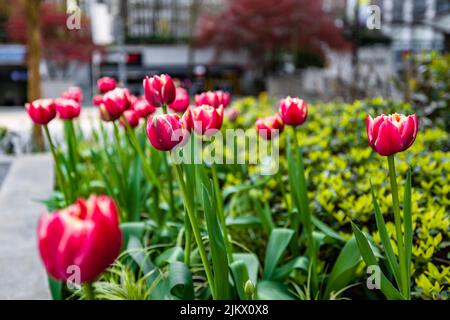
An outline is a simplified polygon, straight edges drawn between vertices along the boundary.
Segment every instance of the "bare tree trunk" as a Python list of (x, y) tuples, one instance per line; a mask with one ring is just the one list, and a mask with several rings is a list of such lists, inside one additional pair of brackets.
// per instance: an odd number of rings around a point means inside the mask
[(189, 11), (190, 9), (189, 31), (188, 57), (188, 66), (190, 70), (191, 73), (193, 68), (194, 62), (194, 58), (195, 26), (198, 15), (199, 4), (200, 6), (199, 0), (193, 0), (190, 6)]
[[(40, 76), (39, 70), (41, 55), (41, 51), (40, 16), (39, 16), (41, 0), (25, 0), (25, 6), (27, 25), (27, 57), (28, 79), (28, 87), (27, 91), (28, 101), (32, 101), (41, 97)], [(44, 150), (44, 142), (41, 127), (37, 125), (33, 125), (33, 142), (39, 152)]]

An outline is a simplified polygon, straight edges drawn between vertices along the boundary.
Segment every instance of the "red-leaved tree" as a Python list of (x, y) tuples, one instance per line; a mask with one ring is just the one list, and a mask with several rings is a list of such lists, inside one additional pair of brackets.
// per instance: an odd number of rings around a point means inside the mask
[[(66, 23), (69, 15), (64, 8), (52, 3), (47, 3), (43, 2), (40, 9), (41, 31), (41, 39), (42, 56), (47, 62), (51, 75), (64, 75), (69, 70), (69, 66), (78, 62), (82, 63), (90, 61), (92, 52), (95, 48), (91, 38), (89, 21), (85, 16), (81, 16), (80, 21), (79, 29), (68, 30)], [(27, 25), (23, 1), (11, 0), (6, 0), (9, 4), (10, 11), (6, 26), (7, 35), (9, 40), (22, 43), (26, 43), (27, 29)]]
[(224, 10), (217, 15), (204, 15), (198, 18), (196, 34), (196, 45), (200, 47), (207, 46), (214, 46), (219, 53), (224, 50), (247, 49), (256, 65), (266, 66), (277, 52), (284, 51), (293, 52), (304, 50), (323, 56), (325, 47), (337, 49), (349, 49), (349, 43), (342, 37), (340, 28), (336, 27), (333, 15), (324, 13), (321, 0), (228, 0)]

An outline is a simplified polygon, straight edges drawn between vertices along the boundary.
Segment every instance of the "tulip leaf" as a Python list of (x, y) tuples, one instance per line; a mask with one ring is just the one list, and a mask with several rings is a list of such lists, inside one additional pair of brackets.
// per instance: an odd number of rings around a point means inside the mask
[[(368, 266), (379, 266), (379, 265), (368, 241), (366, 237), (356, 225), (352, 221), (352, 228), (362, 257), (367, 267)], [(389, 300), (404, 300), (405, 298), (390, 282), (380, 270), (380, 282), (381, 290), (384, 294)]]
[(331, 238), (339, 241), (344, 242), (345, 240), (342, 236), (324, 223), (318, 219), (314, 216), (311, 216), (312, 223), (321, 231), (326, 235)]
[(249, 278), (255, 286), (257, 282), (257, 281), (259, 265), (259, 261), (257, 256), (253, 253), (233, 253), (233, 259), (236, 263), (236, 261), (240, 261), (244, 262), (248, 270)]
[(212, 193), (211, 196), (207, 189), (203, 184), (203, 205), (205, 213), (208, 235), (210, 243), (213, 266), (215, 291), (218, 299), (226, 299), (229, 297), (228, 262), (226, 247), (223, 235), (218, 220), (217, 215), (214, 209), (215, 205), (214, 187), (209, 187)]
[(145, 250), (142, 245), (139, 239), (133, 236), (132, 235), (129, 239), (127, 247), (127, 252), (137, 264), (144, 274), (146, 274), (156, 268), (156, 266), (150, 261), (149, 257), (145, 254)]
[(177, 246), (176, 246), (166, 250), (158, 256), (155, 260), (155, 264), (159, 267), (161, 267), (167, 264), (169, 264), (177, 261), (182, 262), (184, 257), (184, 251), (181, 247)]
[(244, 286), (245, 288), (245, 283), (250, 279), (248, 271), (247, 266), (244, 261), (240, 260), (236, 261), (234, 261), (230, 266), (231, 271), (234, 281), (235, 287), (239, 297), (241, 300), (245, 300), (249, 299), (249, 296), (245, 293)]
[(168, 279), (169, 283), (170, 293), (177, 298), (182, 299), (187, 299), (191, 300), (194, 299), (194, 289), (193, 285), (192, 274), (188, 267), (182, 262), (175, 261), (169, 264)]
[(407, 283), (408, 293), (410, 288), (411, 268), (412, 245), (413, 239), (412, 214), (411, 193), (412, 193), (411, 178), (411, 170), (409, 169), (407, 173), (407, 177), (406, 182), (404, 193), (404, 207), (403, 205), (404, 213), (404, 219), (405, 239), (406, 265)]
[(120, 224), (120, 228), (123, 234), (124, 247), (127, 248), (129, 239), (132, 236), (138, 239), (142, 239), (143, 236), (146, 228), (146, 223), (144, 222), (126, 222)]
[(354, 273), (358, 265), (362, 260), (361, 256), (359, 252), (358, 245), (355, 236), (348, 240), (340, 252), (339, 256), (338, 256), (328, 277), (325, 290), (324, 297), (326, 299), (330, 298), (331, 292), (338, 292), (342, 289), (347, 286), (354, 276)]
[(269, 280), (273, 278), (276, 267), (278, 263), (289, 243), (294, 233), (294, 231), (290, 229), (282, 228), (276, 228), (272, 230), (270, 235), (265, 255), (264, 270), (264, 279)]
[(277, 282), (269, 281), (265, 280), (260, 282), (259, 282), (256, 288), (257, 295), (257, 299), (262, 300), (294, 300), (295, 298), (289, 292), (287, 288), (284, 284)]
[(245, 227), (260, 226), (261, 222), (260, 218), (252, 215), (244, 215), (246, 216), (228, 217), (227, 217), (226, 221), (226, 225), (230, 227)]
[(374, 208), (377, 227), (383, 247), (384, 248), (389, 265), (396, 280), (398, 287), (400, 287), (400, 271), (397, 259), (392, 248), (390, 238), (386, 227), (385, 222), (378, 204), (373, 188), (372, 184), (370, 183), (371, 187), (371, 191), (373, 204)]
[(306, 256), (300, 256), (293, 259), (282, 266), (277, 268), (274, 273), (272, 278), (279, 281), (284, 279), (289, 276), (290, 273), (296, 269), (299, 269), (305, 271), (306, 273), (308, 272), (309, 260)]

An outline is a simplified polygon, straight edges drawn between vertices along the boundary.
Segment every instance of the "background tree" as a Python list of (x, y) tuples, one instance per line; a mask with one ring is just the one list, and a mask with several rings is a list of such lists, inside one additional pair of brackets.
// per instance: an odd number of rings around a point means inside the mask
[(197, 25), (196, 42), (197, 46), (214, 46), (219, 54), (225, 50), (233, 50), (246, 49), (250, 54), (255, 65), (261, 68), (264, 76), (270, 70), (277, 53), (288, 52), (295, 53), (303, 50), (313, 53), (323, 58), (325, 48), (345, 49), (350, 48), (349, 44), (343, 37), (340, 30), (335, 24), (333, 16), (324, 12), (322, 6), (322, 1), (316, 0), (229, 0), (224, 10), (216, 15), (204, 15), (199, 18)]

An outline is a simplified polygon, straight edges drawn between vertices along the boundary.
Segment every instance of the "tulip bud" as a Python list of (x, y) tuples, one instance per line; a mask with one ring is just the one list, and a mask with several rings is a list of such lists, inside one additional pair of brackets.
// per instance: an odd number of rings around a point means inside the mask
[(38, 239), (40, 256), (48, 273), (57, 280), (66, 280), (72, 275), (74, 267), (78, 268), (81, 283), (94, 281), (119, 255), (122, 242), (122, 236), (119, 226), (119, 217), (117, 208), (113, 200), (106, 196), (91, 196), (87, 201), (80, 199), (72, 205), (64, 209), (42, 215), (38, 224)]
[(113, 78), (107, 77), (103, 77), (97, 80), (97, 87), (100, 92), (101, 93), (105, 93), (109, 91), (114, 90), (116, 87), (116, 82)]
[(201, 105), (201, 106), (190, 108), (192, 124), (193, 130), (198, 134), (202, 134), (211, 135), (221, 128), (223, 121), (224, 113), (224, 109), (222, 105), (217, 109), (211, 106), (207, 105)]
[(406, 116), (396, 113), (391, 115), (385, 115), (383, 114), (378, 116), (374, 119), (369, 115), (366, 120), (366, 128), (369, 144), (373, 150), (383, 156), (389, 156), (407, 149), (412, 145), (415, 140), (418, 129), (418, 120), (416, 114)]
[(25, 104), (25, 107), (30, 117), (34, 123), (41, 125), (47, 125), (51, 120), (55, 118), (56, 114), (56, 110), (55, 108), (54, 101), (50, 99), (38, 99), (30, 103)]
[(244, 286), (244, 291), (247, 295), (251, 297), (254, 293), (255, 289), (253, 284), (251, 280), (247, 280)]
[(116, 119), (119, 118), (122, 113), (130, 106), (129, 97), (129, 91), (125, 89), (119, 88), (114, 89), (108, 92), (103, 95), (103, 104), (106, 109), (111, 117)]
[(156, 108), (154, 107), (150, 104), (148, 102), (145, 98), (140, 98), (142, 99), (138, 99), (132, 106), (132, 109), (136, 111), (139, 117), (144, 118), (146, 119), (148, 116), (156, 111)]
[(157, 150), (164, 151), (170, 151), (185, 140), (188, 135), (188, 131), (184, 123), (177, 114), (166, 114), (162, 115), (150, 116), (148, 120), (146, 129), (148, 138), (151, 143)]
[(283, 130), (284, 129), (284, 125), (282, 120), (279, 115), (280, 114), (275, 114), (275, 115), (263, 118), (259, 118), (256, 122), (256, 127), (259, 135), (263, 138), (270, 140), (274, 137), (278, 136)]
[(226, 92), (220, 91), (208, 91), (195, 96), (194, 100), (196, 105), (196, 106), (207, 105), (214, 106), (212, 107), (217, 108), (221, 105), (225, 108), (229, 105), (230, 101), (230, 94)]
[(81, 103), (83, 99), (83, 93), (81, 88), (74, 86), (75, 87), (70, 87), (68, 90), (63, 93), (61, 97), (63, 98), (75, 100), (76, 102)]
[(173, 103), (169, 105), (169, 108), (176, 112), (185, 112), (189, 106), (190, 100), (188, 92), (183, 88), (176, 88), (176, 97)]
[(298, 126), (304, 123), (307, 117), (308, 110), (307, 109), (307, 105), (305, 101), (298, 98), (287, 97), (286, 99), (282, 99), (279, 103), (279, 113), (285, 125)]
[(121, 114), (114, 115), (114, 116), (109, 113), (104, 103), (102, 103), (99, 105), (100, 117), (102, 120), (107, 122), (114, 121), (120, 118)]
[(143, 85), (145, 97), (150, 104), (155, 107), (161, 107), (162, 104), (169, 105), (174, 102), (176, 95), (176, 91), (174, 83), (171, 77), (167, 73), (159, 76), (147, 77), (143, 80)]
[(79, 116), (81, 111), (81, 107), (79, 103), (76, 101), (71, 99), (61, 98), (57, 98), (59, 99), (55, 99), (54, 103), (55, 105), (56, 111), (60, 119), (62, 119), (66, 120), (75, 118)]
[[(140, 118), (138, 114), (135, 110), (130, 109), (125, 111), (124, 112), (122, 115), (127, 121), (130, 127), (133, 128), (137, 127), (139, 124), (139, 122)], [(126, 128), (126, 125), (125, 121), (121, 118), (120, 120), (120, 124), (125, 128)]]

